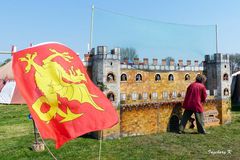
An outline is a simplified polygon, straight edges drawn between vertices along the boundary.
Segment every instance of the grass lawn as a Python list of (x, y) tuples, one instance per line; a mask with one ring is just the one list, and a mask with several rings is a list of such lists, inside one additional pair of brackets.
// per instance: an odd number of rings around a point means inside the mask
[[(182, 135), (171, 133), (165, 133), (153, 135), (130, 137), (123, 138), (112, 140), (107, 140), (102, 143), (102, 148), (101, 159), (108, 160), (116, 160), (120, 159), (124, 160), (139, 159), (147, 159), (145, 160), (154, 159), (180, 159), (184, 160), (207, 159), (215, 160), (222, 159), (240, 159), (240, 112), (232, 112), (232, 123), (228, 125), (224, 125), (219, 127), (208, 128), (207, 130), (211, 133), (207, 135), (191, 134), (182, 134)], [(17, 160), (31, 159), (38, 160), (44, 160), (53, 159), (46, 149), (44, 152), (38, 153), (32, 151), (31, 146), (34, 141), (33, 128), (32, 121), (27, 118), (29, 111), (25, 105), (0, 105), (0, 160), (10, 159)], [(99, 140), (81, 137), (67, 143), (58, 150), (54, 149), (54, 143), (50, 140), (46, 140), (47, 145), (57, 158), (63, 160), (87, 160), (98, 159)]]

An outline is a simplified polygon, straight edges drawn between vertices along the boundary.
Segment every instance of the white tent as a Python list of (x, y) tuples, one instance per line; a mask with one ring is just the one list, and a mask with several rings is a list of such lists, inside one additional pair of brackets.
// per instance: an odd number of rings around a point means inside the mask
[(0, 67), (0, 103), (5, 104), (25, 104), (25, 101), (21, 95), (16, 85), (16, 83), (14, 79), (12, 68), (12, 61), (11, 61), (4, 65), (5, 66)]

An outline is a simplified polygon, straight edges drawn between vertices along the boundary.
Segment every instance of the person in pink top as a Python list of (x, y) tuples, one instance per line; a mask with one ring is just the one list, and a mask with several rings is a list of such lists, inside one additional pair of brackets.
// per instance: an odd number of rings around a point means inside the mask
[(195, 116), (197, 127), (198, 133), (202, 134), (206, 134), (206, 132), (204, 128), (204, 122), (203, 115), (204, 109), (202, 104), (206, 101), (207, 96), (206, 89), (204, 85), (204, 84), (206, 81), (206, 77), (203, 75), (198, 74), (196, 78), (196, 81), (192, 83), (188, 86), (184, 101), (183, 106), (183, 107), (185, 110), (182, 117), (179, 128), (179, 133), (184, 133), (184, 131), (187, 121), (191, 118), (192, 114), (195, 114)]

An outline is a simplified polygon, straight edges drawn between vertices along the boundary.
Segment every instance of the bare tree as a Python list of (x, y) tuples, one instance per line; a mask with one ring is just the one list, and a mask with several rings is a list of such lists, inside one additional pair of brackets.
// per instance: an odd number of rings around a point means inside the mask
[(230, 64), (231, 73), (232, 73), (236, 72), (240, 70), (240, 54), (238, 53), (234, 53), (236, 54), (230, 54), (229, 58)]
[(165, 58), (166, 60), (166, 65), (170, 65), (170, 61), (175, 59), (172, 57), (167, 57)]
[(133, 58), (138, 58), (138, 54), (136, 53), (136, 49), (131, 47), (126, 47), (128, 48), (121, 48), (120, 53), (121, 57), (121, 61), (123, 61), (125, 57), (126, 58), (127, 58), (132, 61), (135, 59)]

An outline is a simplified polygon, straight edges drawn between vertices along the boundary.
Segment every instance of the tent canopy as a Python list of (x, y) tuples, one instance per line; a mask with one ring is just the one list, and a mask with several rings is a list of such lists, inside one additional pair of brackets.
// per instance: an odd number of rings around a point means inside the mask
[(14, 80), (14, 77), (12, 69), (12, 61), (9, 62), (1, 67), (0, 68), (0, 79), (5, 79), (6, 76), (9, 80)]
[(21, 94), (18, 89), (15, 82), (13, 73), (12, 68), (12, 61), (11, 61), (4, 65), (5, 66), (0, 67), (0, 103), (7, 104), (25, 104), (25, 101), (21, 95)]

